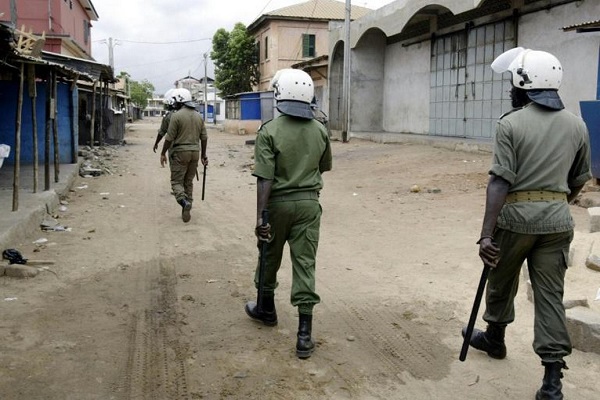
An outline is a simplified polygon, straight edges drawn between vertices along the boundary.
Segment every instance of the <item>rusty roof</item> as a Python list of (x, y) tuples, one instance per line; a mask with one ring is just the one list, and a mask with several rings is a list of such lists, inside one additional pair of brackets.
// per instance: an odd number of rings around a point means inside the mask
[[(308, 18), (334, 20), (341, 20), (345, 19), (345, 4), (346, 3), (334, 0), (312, 0), (302, 3), (286, 7), (269, 12), (264, 15), (273, 16)], [(351, 15), (353, 19), (360, 18), (373, 10), (368, 8), (357, 6), (351, 6)]]
[[(279, 19), (322, 20), (326, 21), (333, 20), (345, 20), (345, 3), (340, 1), (332, 0), (311, 0), (309, 1), (275, 10), (263, 14), (248, 26), (248, 30), (251, 31), (260, 25), (267, 19)], [(351, 19), (354, 20), (368, 14), (372, 9), (353, 5), (351, 8)]]
[(574, 30), (578, 32), (589, 32), (600, 31), (600, 20), (593, 20), (595, 21), (590, 21), (563, 27), (563, 31), (572, 31)]

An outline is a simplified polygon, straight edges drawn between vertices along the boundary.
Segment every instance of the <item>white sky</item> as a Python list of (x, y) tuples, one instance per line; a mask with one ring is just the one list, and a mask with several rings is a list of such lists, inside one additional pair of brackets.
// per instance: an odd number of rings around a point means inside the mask
[[(203, 54), (210, 51), (213, 35), (221, 27), (230, 32), (238, 21), (247, 26), (264, 13), (292, 5), (302, 3), (307, 0), (104, 0), (91, 0), (100, 18), (92, 24), (92, 54), (95, 60), (104, 64), (109, 64), (109, 55), (108, 38), (113, 38), (113, 51), (115, 75), (122, 71), (128, 72), (134, 80), (140, 81), (146, 79), (154, 85), (156, 93), (163, 93), (170, 88), (177, 79), (190, 75), (201, 79), (204, 75), (204, 63)], [(377, 9), (395, 0), (352, 0), (352, 5)], [(207, 68), (209, 78), (214, 78), (213, 64), (209, 58)]]

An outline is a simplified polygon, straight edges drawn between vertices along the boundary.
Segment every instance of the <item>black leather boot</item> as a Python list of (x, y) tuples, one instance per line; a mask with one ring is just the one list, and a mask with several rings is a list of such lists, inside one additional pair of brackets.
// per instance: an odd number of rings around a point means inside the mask
[(182, 209), (182, 221), (186, 223), (190, 221), (191, 217), (191, 216), (190, 212), (192, 207), (192, 203), (185, 199), (183, 199), (178, 202), (181, 205)]
[(315, 344), (311, 337), (312, 327), (312, 315), (304, 314), (300, 313), (299, 316), (299, 324), (297, 336), (296, 353), (297, 357), (303, 359), (309, 358), (314, 350)]
[[(470, 346), (476, 349), (487, 352), (490, 357), (497, 359), (505, 359), (507, 351), (505, 344), (505, 331), (506, 325), (488, 324), (487, 328), (485, 332), (478, 329), (474, 329), (470, 340)], [(466, 326), (462, 331), (462, 336), (465, 337), (466, 333)]]
[(536, 400), (561, 400), (563, 399), (561, 378), (562, 379), (563, 375), (561, 371), (563, 369), (568, 369), (564, 361), (559, 361), (555, 362), (542, 362), (545, 368), (545, 372), (541, 388), (536, 393)]
[(251, 301), (247, 302), (245, 306), (245, 310), (248, 315), (255, 320), (263, 322), (264, 325), (270, 326), (274, 326), (278, 324), (276, 311), (274, 301), (274, 292), (269, 294), (264, 294), (262, 298), (262, 308), (263, 309), (259, 310), (258, 304), (261, 300), (257, 298), (257, 302)]

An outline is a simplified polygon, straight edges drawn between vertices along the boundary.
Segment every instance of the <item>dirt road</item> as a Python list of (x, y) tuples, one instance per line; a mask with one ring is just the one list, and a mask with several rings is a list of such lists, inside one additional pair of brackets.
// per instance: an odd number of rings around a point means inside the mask
[[(255, 297), (252, 279), (258, 253), (253, 232), (256, 181), (251, 175), (253, 148), (244, 142), (252, 137), (209, 131), (209, 163), (205, 202), (200, 201), (200, 184), (196, 188), (191, 223), (184, 224), (170, 191), (168, 168), (160, 169), (159, 156), (151, 151), (159, 120), (151, 119), (134, 124), (111, 160), (113, 175), (78, 179), (63, 211), (57, 211), (60, 223), (73, 229), (69, 232), (41, 232), (18, 247), (27, 258), (54, 259), (58, 263), (29, 281), (0, 278), (0, 400), (179, 399), (532, 399), (544, 372), (531, 348), (533, 313), (522, 283), (517, 305), (517, 320), (507, 331), (508, 358), (500, 362), (471, 350), (465, 363), (459, 362), (460, 330), (468, 318), (481, 269), (475, 245), (481, 222), (490, 154), (463, 153), (414, 144), (386, 145), (354, 140), (349, 143), (333, 142), (334, 170), (326, 174), (322, 200), (324, 212), (317, 267), (317, 288), (323, 302), (315, 308), (314, 327), (317, 349), (311, 358), (302, 362), (294, 354), (297, 314), (289, 304), (290, 262), (285, 258), (276, 299), (280, 324), (272, 329), (253, 322), (244, 314), (244, 302)], [(600, 355), (576, 351), (569, 359), (564, 381), (566, 398), (582, 400), (597, 399)], [(579, 230), (586, 229), (586, 210), (573, 206)], [(569, 271), (569, 283), (579, 278), (584, 271)], [(41, 246), (32, 243), (41, 237), (49, 240)], [(412, 185), (419, 185), (421, 192), (411, 193)]]

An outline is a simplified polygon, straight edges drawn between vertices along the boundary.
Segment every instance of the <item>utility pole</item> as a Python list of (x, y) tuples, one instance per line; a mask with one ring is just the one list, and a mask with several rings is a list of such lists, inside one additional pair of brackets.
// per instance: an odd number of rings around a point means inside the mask
[(342, 101), (342, 142), (348, 142), (349, 120), (349, 108), (350, 86), (350, 32), (351, 10), (351, 0), (346, 0), (345, 17), (345, 30), (344, 53)]
[(208, 116), (207, 111), (208, 113), (208, 107), (207, 100), (208, 102), (207, 89), (207, 68), (208, 52), (207, 52), (205, 53), (204, 54), (204, 121), (207, 122)]
[(17, 16), (18, 18), (17, 11), (17, 7), (16, 0), (11, 0), (10, 5), (11, 21), (12, 25), (16, 28), (17, 22)]
[(113, 50), (115, 46), (120, 45), (121, 43), (118, 39), (114, 39), (111, 37), (107, 39), (109, 40), (104, 39), (99, 43), (102, 43), (107, 44), (109, 51), (109, 64), (113, 70), (113, 74), (115, 72), (114, 67), (114, 54)]

